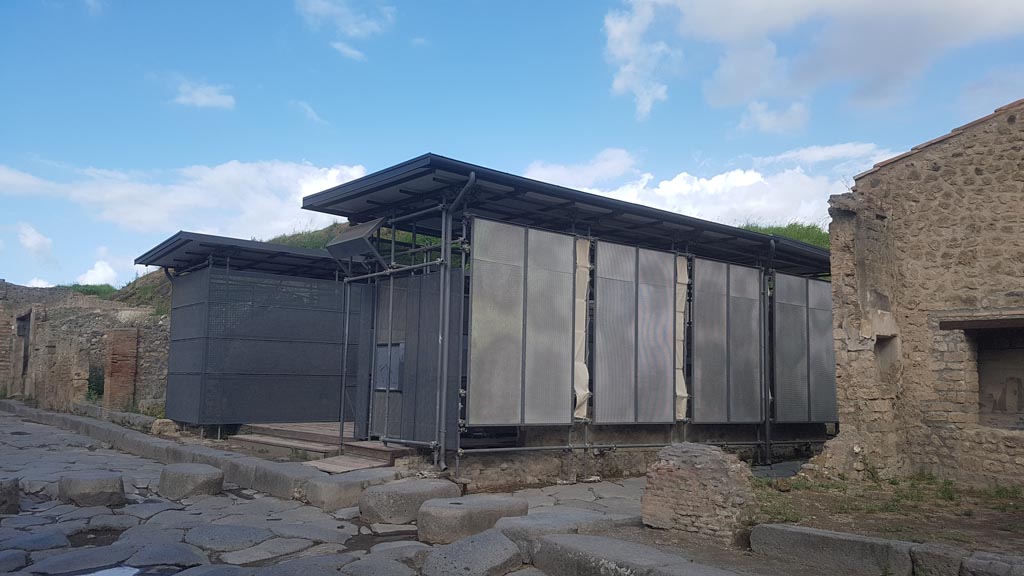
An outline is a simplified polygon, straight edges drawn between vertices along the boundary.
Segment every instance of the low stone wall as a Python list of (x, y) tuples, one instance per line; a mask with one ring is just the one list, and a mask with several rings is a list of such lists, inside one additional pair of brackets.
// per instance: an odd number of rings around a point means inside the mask
[(679, 443), (667, 447), (658, 452), (658, 460), (648, 469), (646, 486), (642, 499), (643, 522), (650, 527), (698, 534), (733, 543), (754, 501), (750, 468), (734, 455), (726, 453), (717, 447), (690, 443)]

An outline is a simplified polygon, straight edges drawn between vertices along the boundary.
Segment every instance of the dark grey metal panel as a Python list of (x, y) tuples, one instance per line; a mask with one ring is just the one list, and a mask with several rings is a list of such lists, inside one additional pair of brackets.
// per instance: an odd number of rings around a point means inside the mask
[[(799, 305), (776, 302), (774, 308), (774, 329), (775, 351), (774, 357), (775, 379), (775, 419), (780, 422), (806, 422), (809, 416), (808, 407), (808, 352), (807, 307)], [(776, 275), (776, 286), (779, 286), (778, 279), (780, 275)]]
[(209, 268), (202, 268), (185, 275), (174, 278), (172, 285), (172, 309), (174, 308), (207, 301), (207, 281), (209, 277)]
[(202, 387), (202, 374), (182, 374), (168, 373), (165, 409), (166, 417), (179, 422), (197, 422), (199, 417), (200, 398)]
[(808, 307), (814, 309), (832, 311), (832, 303), (831, 286), (830, 282), (815, 280), (808, 280), (807, 286), (808, 298)]
[(351, 403), (346, 397), (346, 405), (352, 404), (354, 422), (354, 437), (365, 440), (369, 435), (368, 422), (370, 395), (370, 375), (372, 371), (371, 365), (373, 324), (373, 311), (374, 291), (370, 286), (363, 284), (352, 284), (352, 300), (360, 302), (361, 313), (356, 317), (350, 318), (350, 345), (356, 345), (358, 352), (358, 358), (356, 380), (352, 389)]
[(636, 421), (640, 423), (669, 423), (674, 421), (674, 338), (674, 316), (675, 256), (671, 253), (640, 249), (638, 256), (638, 269), (637, 362)]
[(203, 409), (205, 419), (229, 423), (250, 422), (282, 422), (337, 421), (340, 389), (338, 377), (332, 376), (311, 376), (243, 375), (207, 375)]
[(727, 312), (728, 264), (702, 259), (693, 259), (693, 283), (694, 287), (692, 307), (693, 317), (692, 323), (693, 421), (697, 423), (723, 423), (728, 421), (728, 371)]
[[(750, 299), (742, 297), (730, 296), (728, 313), (729, 321), (729, 422), (742, 423), (762, 422), (761, 334), (760, 323), (761, 304), (760, 299)], [(760, 281), (755, 269), (754, 280), (755, 285)]]
[(470, 425), (519, 424), (521, 420), (521, 399), (522, 387), (524, 267), (476, 259), (476, 242), (474, 242), (472, 278), (471, 327), (467, 420)]
[[(636, 414), (635, 398), (636, 394), (635, 343), (637, 314), (635, 282), (612, 279), (598, 276), (596, 280), (594, 367), (594, 422), (600, 424), (635, 422)], [(607, 248), (607, 243), (598, 243), (598, 254)]]
[(168, 374), (201, 374), (205, 371), (204, 356), (207, 341), (204, 337), (186, 340), (171, 340), (168, 361)]
[(774, 298), (775, 302), (795, 305), (807, 307), (807, 280), (801, 277), (778, 273), (774, 277)]
[[(833, 326), (832, 309), (808, 309), (809, 329), (809, 356), (810, 400), (810, 421), (815, 422), (833, 422), (837, 420), (835, 366)], [(811, 280), (810, 285), (827, 283)]]

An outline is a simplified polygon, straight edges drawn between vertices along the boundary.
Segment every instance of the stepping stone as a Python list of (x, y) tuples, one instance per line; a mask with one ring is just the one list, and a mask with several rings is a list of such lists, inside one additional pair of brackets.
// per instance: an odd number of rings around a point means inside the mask
[(188, 531), (185, 537), (185, 542), (210, 550), (221, 552), (230, 552), (250, 548), (264, 541), (271, 539), (275, 535), (269, 530), (255, 527), (232, 525), (221, 525), (211, 524), (196, 527)]
[(477, 494), (457, 498), (428, 500), (420, 507), (417, 518), (418, 540), (433, 544), (447, 544), (492, 528), (499, 519), (506, 517), (525, 516), (530, 508), (527, 499), (512, 496), (485, 494)]
[(160, 566), (172, 566), (184, 568), (206, 564), (210, 561), (198, 548), (187, 544), (175, 543), (173, 544), (163, 544), (147, 545), (129, 558), (126, 563), (129, 566), (137, 567)]
[(306, 500), (312, 505), (327, 511), (356, 506), (364, 490), (370, 486), (383, 484), (398, 479), (399, 473), (393, 468), (371, 468), (323, 477), (312, 478), (305, 486)]
[[(502, 576), (521, 567), (524, 562), (517, 545), (497, 530), (491, 529), (447, 545), (438, 547), (427, 555), (422, 567), (422, 576), (447, 576), (455, 574), (462, 574), (478, 576)], [(554, 574), (577, 574), (574, 572), (550, 572)]]
[(415, 521), (420, 507), (427, 500), (438, 498), (456, 498), (462, 494), (459, 486), (447, 480), (439, 479), (406, 479), (371, 487), (365, 490), (359, 500), (361, 518), (365, 523), (406, 524)]
[(529, 562), (542, 536), (551, 534), (584, 533), (606, 528), (640, 525), (640, 516), (607, 514), (571, 507), (554, 506), (536, 509), (526, 516), (501, 518), (495, 523), (495, 527), (518, 545), (525, 559)]
[(78, 472), (61, 476), (58, 485), (58, 495), (61, 501), (73, 503), (78, 506), (114, 506), (124, 504), (126, 500), (122, 476), (119, 472), (95, 471), (88, 472)]
[(159, 491), (160, 495), (173, 500), (180, 500), (190, 496), (219, 494), (223, 489), (224, 474), (220, 469), (206, 464), (171, 464), (163, 468), (160, 476)]
[(0, 514), (18, 514), (20, 510), (20, 479), (15, 477), (0, 477)]
[(376, 524), (371, 524), (370, 529), (373, 534), (383, 535), (399, 533), (409, 533), (416, 532), (417, 529), (415, 525), (409, 524), (390, 524), (374, 523)]

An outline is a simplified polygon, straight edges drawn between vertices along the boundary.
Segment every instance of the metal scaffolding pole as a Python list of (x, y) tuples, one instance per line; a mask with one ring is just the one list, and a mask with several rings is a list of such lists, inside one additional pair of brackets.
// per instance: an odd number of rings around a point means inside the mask
[(344, 298), (345, 314), (343, 338), (342, 353), (342, 364), (341, 387), (339, 401), (339, 454), (344, 454), (345, 411), (345, 402), (347, 379), (349, 332), (351, 309), (351, 285), (344, 282)]

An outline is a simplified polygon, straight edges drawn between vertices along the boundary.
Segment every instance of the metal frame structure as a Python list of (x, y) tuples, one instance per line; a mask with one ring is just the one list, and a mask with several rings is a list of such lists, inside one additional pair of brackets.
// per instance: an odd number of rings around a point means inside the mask
[[(475, 299), (472, 263), (471, 230), (476, 219), (491, 220), (526, 228), (564, 234), (590, 241), (592, 264), (600, 242), (665, 253), (672, 257), (672, 374), (681, 367), (687, 387), (693, 389), (692, 350), (694, 340), (693, 293), (693, 258), (701, 258), (756, 268), (759, 272), (759, 356), (762, 422), (756, 423), (757, 440), (716, 443), (758, 445), (770, 457), (773, 432), (773, 279), (777, 272), (810, 279), (829, 275), (828, 252), (806, 244), (557, 186), (430, 154), (304, 198), (303, 208), (346, 217), (351, 226), (324, 251), (301, 251), (260, 243), (180, 233), (136, 260), (140, 263), (162, 266), (178, 274), (231, 259), (259, 271), (338, 280), (346, 311), (353, 302), (355, 287), (366, 287), (367, 311), (357, 328), (345, 314), (342, 349), (347, 350), (354, 339), (369, 344), (358, 353), (356, 399), (339, 396), (342, 431), (348, 404), (354, 400), (358, 435), (368, 436), (376, 431), (383, 442), (430, 448), (436, 465), (445, 469), (449, 451), (458, 459), (465, 454), (513, 451), (603, 449), (661, 446), (657, 443), (616, 444), (589, 441), (591, 418), (571, 418), (567, 443), (556, 446), (463, 446), (464, 437), (532, 425), (524, 421), (488, 425), (467, 417), (467, 398), (472, 395), (473, 383), (464, 349), (472, 350), (472, 332), (464, 337), (462, 325), (471, 326)], [(437, 279), (437, 326), (416, 326), (436, 333), (436, 356), (433, 360), (433, 437), (427, 440), (391, 426), (393, 386), (388, 382), (380, 398), (375, 383), (378, 343), (387, 345), (386, 378), (392, 378), (392, 351), (399, 314), (406, 314), (408, 302), (396, 307), (396, 280), (418, 276)], [(588, 331), (595, 331), (592, 308), (595, 302), (594, 269), (591, 263), (587, 287), (585, 358), (592, 392), (595, 359)], [(685, 302), (685, 359), (676, 363), (679, 302)], [(350, 354), (342, 355), (339, 388), (348, 392), (352, 375)], [(665, 422), (667, 443), (674, 439), (678, 422), (689, 422), (694, 408), (692, 401), (686, 418)], [(680, 257), (686, 257), (689, 285), (676, 282)], [(529, 305), (525, 291), (522, 298), (524, 348), (521, 360), (525, 374), (526, 311)], [(374, 402), (383, 402), (383, 429), (375, 425)], [(573, 442), (574, 426), (582, 426), (583, 444)], [(573, 275), (577, 274), (577, 247), (573, 243)], [(573, 396), (572, 364), (566, 393)], [(524, 278), (530, 251), (524, 245)], [(571, 319), (575, 331), (577, 311), (574, 300)], [(804, 440), (781, 439), (774, 444), (799, 443)], [(455, 239), (455, 224), (461, 223), (461, 235)], [(417, 370), (424, 367), (422, 358), (417, 358)], [(409, 338), (404, 317), (402, 332)], [(635, 362), (641, 352), (633, 349)]]

